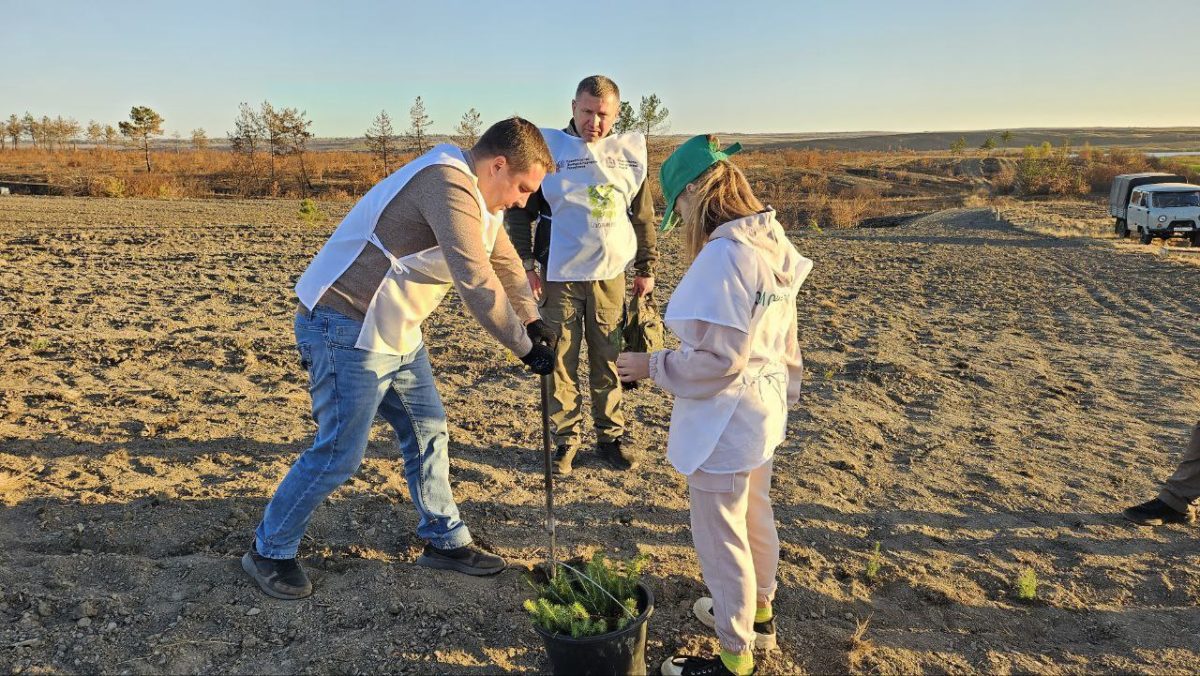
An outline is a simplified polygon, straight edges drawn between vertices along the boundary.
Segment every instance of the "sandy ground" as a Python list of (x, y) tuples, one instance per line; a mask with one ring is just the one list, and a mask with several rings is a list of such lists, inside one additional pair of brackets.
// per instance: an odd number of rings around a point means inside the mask
[[(386, 426), (378, 425), (362, 471), (319, 510), (301, 551), (318, 591), (299, 603), (267, 599), (243, 577), (237, 562), (274, 486), (314, 433), (306, 385), (291, 338), (291, 284), (335, 223), (300, 224), (294, 202), (88, 200), (0, 197), (0, 641), (0, 673), (354, 672), (479, 673), (543, 671), (549, 666), (519, 604), (529, 593), (522, 571), (544, 557), (537, 384), (452, 301), (428, 323), (427, 338), (450, 419), (455, 492), (478, 541), (511, 559), (514, 568), (492, 579), (475, 579), (416, 567), (419, 548), (399, 457)], [(988, 207), (940, 212), (897, 228), (796, 235), (797, 246), (817, 264), (799, 304), (809, 382), (777, 460), (776, 514), (783, 542), (778, 602), (781, 650), (759, 663), (763, 673), (910, 672), (1190, 672), (1200, 663), (1200, 555), (1193, 527), (1137, 528), (1119, 518), (1119, 508), (1151, 497), (1175, 463), (1196, 413), (1200, 269), (1089, 237), (1059, 237), (1007, 224)], [(632, 439), (652, 457), (642, 472), (611, 472), (586, 451), (559, 491), (559, 540), (570, 553), (648, 554), (656, 600), (648, 651), (652, 669), (676, 648), (711, 650), (716, 640), (689, 615), (690, 602), (704, 590), (690, 545), (685, 482), (662, 458), (670, 402), (659, 390), (639, 389), (628, 402)], [(669, 291), (680, 277), (679, 237), (667, 237), (660, 286)], [(1014, 580), (1026, 566), (1038, 575), (1037, 600), (1018, 601)], [(866, 572), (877, 542), (879, 571)]]

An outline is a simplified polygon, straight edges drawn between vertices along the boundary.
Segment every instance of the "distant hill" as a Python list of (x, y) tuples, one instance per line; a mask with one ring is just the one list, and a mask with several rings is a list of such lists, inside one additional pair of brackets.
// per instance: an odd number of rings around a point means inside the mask
[[(921, 151), (947, 150), (956, 139), (963, 136), (969, 149), (978, 148), (989, 136), (995, 139), (998, 147), (1003, 145), (999, 138), (1004, 129), (967, 131), (902, 132), (898, 133), (875, 132), (825, 134), (728, 134), (721, 137), (722, 143), (740, 141), (745, 147), (760, 150), (791, 148), (874, 151), (883, 151), (904, 149)], [(1049, 142), (1054, 145), (1062, 145), (1065, 141), (1074, 146), (1082, 146), (1085, 142), (1095, 147), (1130, 147), (1145, 151), (1167, 151), (1200, 150), (1200, 127), (1166, 128), (1043, 128), (1011, 129), (1012, 138), (1007, 145), (1010, 149)]]
[[(1003, 146), (999, 137), (1003, 129), (967, 131), (894, 132), (878, 131), (751, 134), (734, 132), (717, 132), (722, 145), (739, 142), (748, 149), (771, 150), (792, 148), (855, 151), (879, 151), (900, 150), (931, 151), (948, 150), (953, 142), (961, 136), (965, 138), (968, 149), (978, 148), (989, 136), (995, 138), (998, 148)], [(1085, 142), (1095, 147), (1128, 147), (1146, 151), (1200, 151), (1200, 127), (1160, 128), (1082, 128), (1041, 128), (1011, 129), (1012, 138), (1006, 146), (1016, 148), (1048, 142), (1056, 146), (1068, 141), (1073, 146), (1082, 146)], [(368, 151), (362, 137), (327, 137), (311, 139), (309, 149), (316, 151)], [(187, 140), (158, 139), (151, 146), (162, 149), (190, 146)], [(670, 143), (680, 143), (690, 135), (671, 134), (662, 137)], [(431, 143), (454, 142), (451, 136), (433, 135), (428, 138)], [(214, 138), (211, 146), (219, 150), (229, 148), (225, 138)]]

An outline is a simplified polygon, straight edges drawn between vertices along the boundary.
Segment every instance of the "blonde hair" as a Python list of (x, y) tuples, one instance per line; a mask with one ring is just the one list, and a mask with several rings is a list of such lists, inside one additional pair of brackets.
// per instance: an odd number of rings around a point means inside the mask
[[(739, 168), (728, 160), (719, 160), (688, 184), (694, 186), (687, 203), (677, 205), (682, 228), (685, 232), (686, 248), (690, 260), (694, 260), (717, 227), (725, 223), (756, 214), (764, 210), (762, 203), (755, 197), (746, 178)], [(715, 136), (709, 139), (715, 142)]]

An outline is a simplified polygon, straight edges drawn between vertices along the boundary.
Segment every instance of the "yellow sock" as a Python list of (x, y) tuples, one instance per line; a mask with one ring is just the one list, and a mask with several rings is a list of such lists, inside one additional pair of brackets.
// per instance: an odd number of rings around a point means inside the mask
[(728, 670), (739, 676), (748, 676), (754, 673), (754, 661), (752, 653), (738, 654), (723, 650), (720, 653), (720, 659)]
[(773, 618), (773, 610), (771, 606), (764, 607), (757, 607), (753, 622), (759, 623), (768, 621)]

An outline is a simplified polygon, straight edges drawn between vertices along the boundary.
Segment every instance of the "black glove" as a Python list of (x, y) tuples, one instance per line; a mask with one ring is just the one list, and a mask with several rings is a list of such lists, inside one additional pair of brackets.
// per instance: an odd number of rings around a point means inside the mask
[(559, 336), (559, 332), (540, 318), (526, 325), (527, 333), (530, 339), (536, 344), (544, 345), (552, 350), (555, 349)]
[(556, 361), (555, 352), (550, 347), (534, 341), (532, 348), (529, 353), (519, 359), (529, 367), (530, 371), (538, 375), (548, 375), (552, 373), (554, 369)]

